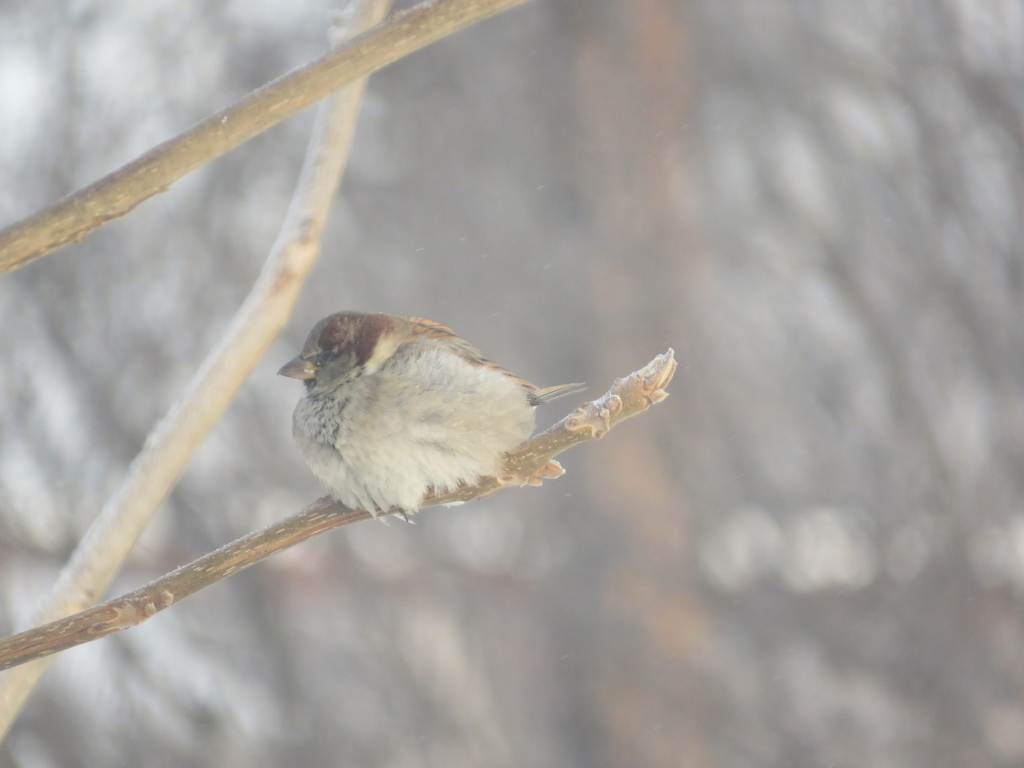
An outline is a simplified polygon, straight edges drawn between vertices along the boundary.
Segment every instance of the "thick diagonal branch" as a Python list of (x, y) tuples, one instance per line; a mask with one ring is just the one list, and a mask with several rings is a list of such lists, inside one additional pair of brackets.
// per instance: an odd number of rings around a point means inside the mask
[(526, 0), (431, 0), (396, 14), (365, 33), (307, 65), (277, 79), (101, 179), (42, 210), (0, 231), (0, 276), (71, 242), (77, 242), (111, 219), (121, 217), (148, 198), (167, 189), (173, 182), (271, 127), (323, 99), (326, 95), (470, 24), (521, 3)]
[[(368, 512), (351, 510), (324, 497), (293, 516), (241, 538), (137, 590), (71, 616), (0, 641), (0, 670), (10, 668), (105, 636), (136, 625), (182, 599), (277, 552), (323, 532), (372, 517)], [(583, 441), (602, 437), (612, 426), (666, 398), (665, 389), (677, 366), (671, 348), (640, 370), (616, 382), (604, 396), (582, 406), (549, 429), (530, 439), (507, 457), (504, 476), (485, 478), (476, 484), (428, 499), (425, 507), (479, 498), (511, 485), (534, 484), (563, 474), (554, 456)]]

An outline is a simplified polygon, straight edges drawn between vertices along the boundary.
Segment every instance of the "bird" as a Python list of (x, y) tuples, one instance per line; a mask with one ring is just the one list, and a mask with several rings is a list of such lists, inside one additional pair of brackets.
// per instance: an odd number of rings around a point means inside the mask
[(332, 498), (351, 509), (377, 513), (392, 510), (408, 514), (419, 508), (428, 494), (440, 495), (486, 476), (499, 476), (505, 455), (530, 437), (535, 427), (535, 407), (584, 388), (578, 383), (539, 388), (486, 358), (474, 346), (443, 325), (424, 318), (346, 311), (325, 316), (311, 330), (299, 354), (277, 371), (280, 375), (302, 380), (306, 390), (293, 412), (293, 436), (307, 465)]

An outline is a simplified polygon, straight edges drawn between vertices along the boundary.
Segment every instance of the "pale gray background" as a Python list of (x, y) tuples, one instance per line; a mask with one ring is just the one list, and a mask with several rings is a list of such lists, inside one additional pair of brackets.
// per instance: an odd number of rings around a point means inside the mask
[[(300, 387), (273, 375), (320, 316), (345, 307), (421, 315), (449, 324), (506, 366), (541, 384), (587, 380), (593, 393), (673, 345), (681, 367), (664, 406), (565, 456), (566, 478), (454, 509), (424, 512), (415, 526), (364, 524), (317, 539), (183, 603), (140, 628), (63, 655), (0, 750), (0, 766), (650, 767), (1006, 767), (1024, 764), (1024, 259), (1024, 6), (1014, 0), (538, 0), (400, 62), (372, 79), (350, 166), (319, 262), (294, 321), (201, 450), (116, 585), (128, 589), (313, 499), (319, 491), (291, 445), (289, 418)], [(310, 128), (308, 113), (251, 142), (86, 240), (0, 280), (0, 632), (19, 629), (134, 454), (245, 296), (283, 216)], [(0, 221), (9, 222), (86, 183), (323, 49), (328, 0), (113, 1), (0, 0)], [(550, 422), (573, 404), (561, 401), (540, 415)]]

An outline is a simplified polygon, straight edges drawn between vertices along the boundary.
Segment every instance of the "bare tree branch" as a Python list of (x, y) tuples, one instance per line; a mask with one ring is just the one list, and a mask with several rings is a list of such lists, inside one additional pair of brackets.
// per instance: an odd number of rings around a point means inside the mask
[[(84, 611), (0, 641), (0, 671), (74, 647), (136, 625), (182, 599), (273, 554), (326, 531), (372, 517), (369, 512), (351, 510), (325, 497), (295, 515), (245, 536), (134, 591)], [(604, 396), (584, 405), (552, 427), (527, 441), (507, 457), (504, 476), (483, 478), (479, 483), (428, 499), (424, 507), (475, 499), (511, 485), (538, 484), (544, 479), (560, 476), (564, 472), (553, 457), (580, 442), (602, 437), (611, 427), (663, 400), (677, 365), (671, 348), (642, 369), (616, 381)]]
[[(153, 511), (163, 502), (195, 448), (222, 414), (237, 391), (287, 321), (302, 285), (317, 256), (320, 238), (348, 153), (365, 84), (365, 78), (340, 92), (321, 107), (298, 185), (280, 234), (264, 266), (263, 271), (217, 347), (211, 351), (184, 392), (152, 432), (121, 483), (74, 552), (38, 616), (37, 623), (51, 621), (93, 605), (107, 589)], [(0, 735), (1, 739), (50, 662), (38, 662), (0, 679)], [(385, 15), (391, 0), (362, 0), (363, 13), (353, 20), (353, 30), (366, 29)]]
[(371, 30), (305, 66), (284, 75), (94, 183), (0, 231), (0, 276), (63, 246), (79, 240), (108, 221), (123, 216), (146, 199), (167, 189), (174, 181), (325, 97), (330, 93), (468, 25), (519, 4), (526, 0), (431, 0), (398, 13)]

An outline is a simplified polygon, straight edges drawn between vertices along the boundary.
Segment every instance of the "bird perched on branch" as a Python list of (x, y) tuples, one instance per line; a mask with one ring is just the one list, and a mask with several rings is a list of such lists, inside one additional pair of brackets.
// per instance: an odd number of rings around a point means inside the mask
[(478, 350), (446, 327), (428, 320), (377, 313), (341, 312), (325, 317), (311, 331), (300, 354), (280, 369), (279, 374), (305, 381), (306, 392), (293, 413), (293, 433), (304, 459), (332, 498), (348, 507), (375, 513), (392, 509), (411, 512), (419, 507), (428, 492), (443, 493), (486, 476), (499, 475), (505, 454), (526, 440), (534, 431), (536, 406), (581, 389), (580, 383), (538, 388), (481, 356)]

